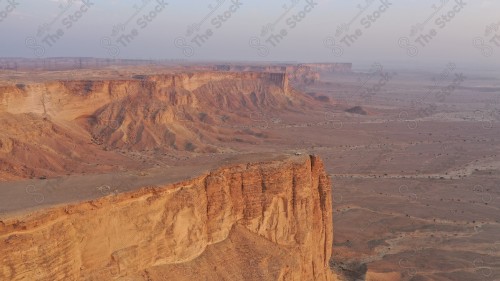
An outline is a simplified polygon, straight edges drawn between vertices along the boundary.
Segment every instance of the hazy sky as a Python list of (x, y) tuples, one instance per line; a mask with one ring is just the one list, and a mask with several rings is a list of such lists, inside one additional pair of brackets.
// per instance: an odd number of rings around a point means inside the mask
[(87, 1), (45, 0), (0, 0), (0, 57), (42, 57), (79, 56), (160, 59), (282, 61), (314, 62), (319, 61), (343, 61), (369, 63), (377, 61), (412, 65), (433, 63), (440, 64), (450, 62), (492, 67), (500, 65), (500, 0), (353, 0), (232, 0), (157, 0), (151, 1), (111, 0), (107, 1), (91, 0)]

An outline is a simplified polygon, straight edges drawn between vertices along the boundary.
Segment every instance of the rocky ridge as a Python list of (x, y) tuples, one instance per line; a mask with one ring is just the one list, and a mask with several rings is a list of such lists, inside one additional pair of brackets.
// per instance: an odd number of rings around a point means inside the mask
[(285, 158), (271, 161), (229, 165), (183, 182), (167, 185), (146, 187), (139, 190), (109, 196), (85, 202), (46, 209), (4, 219), (0, 223), (0, 280), (149, 280), (193, 280), (193, 274), (204, 274), (207, 280), (337, 280), (328, 265), (332, 250), (333, 233), (331, 183), (318, 156), (286, 156)]

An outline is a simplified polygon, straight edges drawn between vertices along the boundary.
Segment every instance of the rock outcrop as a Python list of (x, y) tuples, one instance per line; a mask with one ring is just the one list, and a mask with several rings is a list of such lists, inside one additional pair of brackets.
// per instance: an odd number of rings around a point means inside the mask
[(287, 64), (281, 65), (243, 65), (227, 64), (225, 65), (217, 65), (213, 66), (213, 70), (221, 72), (228, 72), (232, 71), (243, 72), (249, 72), (247, 71), (266, 73), (275, 73), (286, 74), (286, 79), (298, 83), (311, 84), (321, 78), (318, 72), (314, 70), (314, 72), (310, 66), (299, 64), (301, 65), (291, 65)]
[(258, 163), (230, 165), (186, 181), (158, 187), (146, 187), (141, 190), (109, 196), (92, 201), (42, 210), (23, 215), (16, 215), (0, 222), (0, 280), (65, 280), (203, 280), (237, 280), (336, 280), (328, 266), (333, 240), (331, 185), (321, 160), (315, 156), (288, 156), (281, 159)]
[[(0, 134), (0, 168), (0, 180), (7, 179), (63, 175), (67, 167), (75, 167), (75, 171), (89, 172), (102, 151), (115, 151), (120, 149), (132, 151), (156, 150), (163, 153), (173, 151), (204, 153), (221, 152), (237, 135), (237, 142), (257, 144), (264, 136), (257, 127), (262, 124), (262, 116), (283, 112), (313, 110), (318, 108), (315, 100), (289, 87), (286, 73), (232, 72), (195, 72), (160, 74), (112, 73), (104, 72), (102, 76), (96, 77), (87, 71), (75, 78), (63, 73), (58, 77), (52, 77), (53, 73), (34, 74), (21, 83), (3, 83), (0, 87), (0, 120), (5, 123)], [(110, 166), (99, 161), (99, 165)], [(91, 165), (79, 165), (83, 162)]]
[(309, 64), (305, 64), (302, 66), (310, 67), (312, 70), (321, 72), (332, 73), (336, 73), (340, 72), (341, 73), (347, 73), (352, 72), (352, 63), (311, 63)]
[(212, 66), (213, 71), (226, 72), (235, 71), (240, 72), (251, 71), (267, 73), (286, 73), (288, 77), (292, 82), (309, 85), (319, 80), (322, 73), (348, 73), (352, 72), (352, 63), (307, 63), (303, 64), (289, 64), (267, 65), (263, 64), (259, 65), (250, 65), (246, 64), (244, 65), (232, 64), (216, 65)]
[[(55, 81), (31, 82), (0, 86), (0, 112), (19, 113), (25, 113), (29, 112), (50, 115), (51, 117), (71, 120), (79, 117), (83, 114), (92, 114), (95, 110), (114, 102), (125, 101), (136, 98), (143, 102), (148, 101), (156, 101), (158, 106), (171, 107), (210, 105), (222, 109), (238, 110), (243, 106), (247, 106), (261, 109), (265, 102), (274, 102), (276, 106), (286, 106), (294, 97), (292, 92), (288, 91), (288, 79), (284, 73), (269, 73), (247, 72), (243, 73), (225, 72), (195, 72), (193, 73), (183, 73), (156, 75), (137, 75), (127, 78), (112, 78), (98, 79), (94, 77), (87, 79), (59, 79)], [(229, 95), (237, 95), (236, 100), (231, 103)]]

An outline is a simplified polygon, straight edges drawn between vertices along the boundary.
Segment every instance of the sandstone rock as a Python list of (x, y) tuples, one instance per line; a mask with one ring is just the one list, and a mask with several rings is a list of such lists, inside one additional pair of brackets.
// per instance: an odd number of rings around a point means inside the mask
[(147, 187), (140, 190), (106, 197), (96, 200), (53, 208), (15, 216), (0, 222), (0, 280), (174, 280), (336, 280), (328, 266), (333, 240), (331, 185), (321, 160), (315, 156), (291, 156), (283, 160), (227, 166), (184, 182), (158, 187)]
[[(112, 170), (112, 163), (127, 162), (119, 154), (106, 152), (121, 149), (131, 151), (158, 150), (165, 152), (176, 151), (201, 153), (216, 152), (222, 149), (237, 136), (239, 142), (257, 144), (264, 138), (258, 127), (269, 125), (272, 121), (263, 117), (294, 110), (315, 109), (315, 100), (288, 87), (288, 77), (285, 73), (233, 72), (201, 72), (120, 76), (98, 78), (86, 76), (70, 79), (70, 77), (35, 78), (19, 87), (14, 84), (0, 84), (0, 118), (3, 124), (0, 136), (0, 180), (45, 176), (50, 177), (65, 175), (70, 170), (92, 173)], [(97, 159), (114, 159), (114, 161), (102, 161)], [(256, 128), (252, 130), (240, 129), (250, 127)], [(97, 164), (101, 166), (97, 169), (93, 168)]]

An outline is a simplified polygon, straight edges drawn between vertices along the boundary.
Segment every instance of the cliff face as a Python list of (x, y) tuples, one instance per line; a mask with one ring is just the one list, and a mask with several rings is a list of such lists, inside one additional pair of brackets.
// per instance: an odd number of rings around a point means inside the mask
[(303, 65), (311, 68), (311, 69), (315, 71), (326, 72), (334, 73), (339, 72), (352, 72), (352, 63), (312, 63), (310, 64), (305, 64)]
[(187, 181), (165, 186), (145, 188), (138, 191), (111, 196), (88, 202), (45, 210), (0, 221), (0, 280), (194, 280), (192, 274), (201, 274), (212, 280), (335, 280), (328, 266), (333, 238), (331, 195), (330, 181), (319, 158), (312, 156), (294, 156), (278, 161), (228, 166)]
[(287, 111), (315, 108), (314, 100), (288, 88), (288, 76), (283, 73), (262, 73), (250, 72), (240, 73), (202, 72), (146, 75), (118, 74), (108, 74), (113, 77), (93, 77), (87, 72), (84, 77), (75, 78), (46, 76), (42, 74), (27, 82), (0, 86), (0, 119), (5, 125), (0, 133), (0, 158), (6, 161), (0, 161), (0, 178), (35, 177), (62, 175), (66, 167), (78, 167), (73, 170), (86, 171), (96, 165), (78, 165), (82, 162), (93, 163), (97, 157), (87, 157), (90, 153), (97, 156), (104, 151), (114, 151), (121, 149), (136, 151), (155, 150), (163, 152), (175, 151), (205, 153), (219, 152), (227, 147), (227, 142), (236, 135), (240, 143), (258, 143), (262, 135), (256, 129), (241, 133), (241, 128), (259, 126), (264, 115), (270, 112), (274, 114)]
[(240, 72), (253, 71), (264, 73), (286, 74), (286, 80), (291, 80), (294, 82), (304, 83), (309, 84), (315, 81), (319, 80), (320, 76), (317, 71), (313, 71), (310, 66), (302, 65), (253, 65), (255, 66), (247, 65), (241, 65), (227, 64), (225, 65), (217, 65), (213, 66), (213, 70), (222, 72), (227, 71), (236, 71)]
[[(211, 95), (204, 97), (199, 94), (206, 88), (217, 88), (226, 94), (231, 94), (235, 91), (239, 94), (238, 101), (244, 100), (251, 105), (257, 101), (262, 101), (262, 95), (266, 94), (280, 102), (281, 107), (287, 104), (292, 95), (288, 91), (288, 79), (284, 73), (266, 73), (248, 72), (242, 73), (204, 72), (157, 75), (136, 75), (127, 79), (83, 79), (50, 81), (22, 84), (0, 86), (0, 112), (21, 113), (31, 112), (69, 119), (77, 118), (83, 114), (92, 114), (94, 110), (113, 102), (118, 102), (124, 98), (140, 96), (141, 101), (155, 100), (163, 106), (189, 106), (203, 103), (215, 106), (224, 106)], [(254, 107), (260, 107), (257, 102)]]

